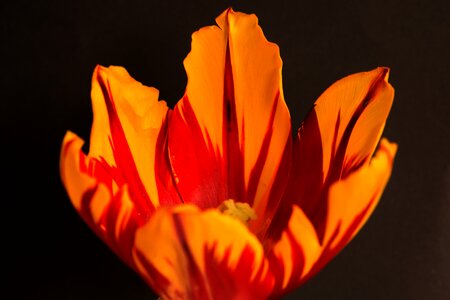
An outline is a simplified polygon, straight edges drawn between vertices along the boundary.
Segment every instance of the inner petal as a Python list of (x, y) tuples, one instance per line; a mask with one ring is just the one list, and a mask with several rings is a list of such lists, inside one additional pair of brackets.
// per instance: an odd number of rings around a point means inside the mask
[(169, 119), (167, 139), (167, 153), (175, 180), (177, 190), (184, 203), (192, 203), (203, 209), (218, 208), (225, 199), (235, 199), (249, 204), (259, 216), (257, 221), (249, 223), (252, 232), (259, 235), (265, 231), (278, 206), (287, 181), (290, 166), (291, 150), (290, 118), (281, 87), (281, 61), (278, 48), (275, 44), (268, 42), (258, 24), (256, 16), (234, 13), (230, 8), (217, 19), (218, 26), (209, 26), (193, 34), (191, 51), (184, 61), (188, 79), (185, 95), (176, 105)]

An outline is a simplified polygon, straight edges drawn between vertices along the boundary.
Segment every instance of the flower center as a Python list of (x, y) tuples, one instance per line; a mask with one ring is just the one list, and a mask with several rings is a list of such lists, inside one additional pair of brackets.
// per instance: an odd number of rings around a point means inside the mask
[(249, 204), (241, 202), (236, 202), (232, 199), (228, 199), (221, 203), (221, 205), (217, 209), (224, 214), (236, 219), (242, 222), (243, 224), (248, 225), (248, 222), (257, 218), (257, 216), (253, 208), (249, 206)]

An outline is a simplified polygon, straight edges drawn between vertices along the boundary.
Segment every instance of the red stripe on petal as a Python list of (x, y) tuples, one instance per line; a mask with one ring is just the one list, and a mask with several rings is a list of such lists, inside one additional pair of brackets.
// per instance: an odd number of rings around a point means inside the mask
[[(159, 295), (164, 297), (170, 299), (171, 295), (170, 296), (168, 292), (171, 281), (167, 278), (156, 268), (150, 263), (144, 254), (140, 251), (136, 249), (136, 257), (139, 261), (144, 269), (146, 273), (145, 279), (147, 280), (149, 285), (152, 286)], [(182, 299), (182, 294), (178, 294), (178, 298)]]
[[(242, 202), (247, 202), (251, 204), (246, 197), (245, 190), (244, 161), (245, 129), (244, 119), (242, 124), (241, 132), (239, 132), (237, 117), (232, 65), (230, 55), (229, 38), (228, 40), (226, 49), (224, 82), (223, 115), (223, 134), (224, 156), (225, 160), (223, 163), (227, 172), (227, 187), (225, 199), (236, 199)], [(228, 23), (228, 18), (225, 19)]]
[[(92, 202), (99, 186), (97, 185), (84, 193), (81, 201), (80, 214), (89, 226), (111, 249), (131, 267), (135, 267), (131, 254), (134, 243), (135, 232), (139, 226), (139, 220), (141, 220), (133, 208), (130, 209), (128, 217), (124, 218), (118, 218), (119, 214), (124, 204), (122, 200), (124, 191), (122, 189), (115, 195), (111, 199), (105, 207), (99, 220), (95, 221), (92, 212)], [(116, 229), (119, 225), (120, 229)]]
[(284, 167), (280, 167), (279, 173), (280, 179), (283, 171), (288, 180), (285, 179), (285, 188), (278, 191), (282, 196), (281, 204), (277, 209), (273, 219), (263, 238), (264, 245), (266, 250), (270, 249), (273, 243), (279, 240), (289, 221), (292, 213), (292, 205), (297, 203), (308, 216), (311, 209), (316, 206), (322, 190), (323, 182), (322, 160), (323, 158), (321, 136), (317, 116), (314, 109), (309, 112), (307, 121), (303, 122), (298, 132), (298, 137), (293, 141), (292, 156), (292, 165), (285, 165), (291, 162), (290, 158), (282, 160), (285, 162)]
[[(171, 170), (171, 164), (169, 156), (168, 143), (168, 130), (169, 121), (167, 121), (164, 126), (160, 131), (157, 140), (156, 145), (156, 149), (160, 149), (160, 151), (156, 151), (155, 156), (155, 178), (156, 184), (158, 191), (159, 201), (162, 206), (170, 206), (178, 204), (183, 202), (182, 198), (180, 194), (176, 185), (176, 179), (173, 170)], [(171, 115), (171, 111), (168, 111), (167, 119), (170, 119)]]
[(110, 90), (109, 85), (100, 75), (96, 76), (105, 99), (109, 120), (111, 133), (111, 137), (110, 141), (117, 167), (121, 170), (126, 181), (129, 187), (131, 198), (137, 209), (143, 218), (148, 218), (155, 209), (151, 202), (139, 175), (122, 127), (118, 116)]
[(247, 246), (242, 250), (241, 256), (234, 269), (231, 270), (229, 266), (230, 254), (230, 249), (227, 250), (219, 262), (214, 257), (216, 250), (216, 243), (211, 247), (205, 247), (204, 258), (206, 269), (205, 273), (208, 279), (210, 290), (214, 300), (244, 299), (266, 299), (272, 291), (273, 280), (270, 275), (263, 276), (263, 268), (260, 268), (252, 281), (248, 279), (252, 277), (253, 267), (253, 263), (255, 260), (255, 254), (251, 247)]
[(80, 209), (80, 214), (88, 225), (95, 231), (96, 231), (95, 225), (91, 211), (90, 206), (91, 203), (94, 195), (97, 190), (98, 186), (97, 184), (96, 186), (84, 192), (83, 196), (82, 197)]
[(266, 133), (264, 137), (260, 152), (257, 159), (255, 164), (250, 174), (250, 178), (247, 191), (247, 199), (249, 204), (252, 205), (255, 196), (265, 163), (268, 158), (268, 154), (274, 128), (273, 127), (276, 111), (279, 99), (279, 91), (278, 91), (273, 102), (269, 121), (267, 125)]
[(283, 282), (285, 275), (286, 270), (281, 260), (275, 257), (273, 252), (270, 252), (269, 256), (270, 268), (273, 275), (275, 279), (275, 284), (272, 299), (276, 299), (294, 289), (298, 287), (298, 283), (301, 277), (303, 272), (304, 262), (304, 256), (302, 247), (298, 244), (291, 230), (289, 229), (285, 231), (285, 232), (290, 244), (291, 250), (291, 255), (290, 259), (291, 263), (294, 267), (289, 277), (287, 285), (283, 289)]
[(306, 276), (302, 278), (299, 284), (300, 285), (306, 282), (315, 275), (343, 249), (350, 241), (354, 235), (357, 229), (370, 209), (374, 201), (376, 201), (375, 195), (369, 202), (362, 212), (355, 216), (353, 221), (349, 227), (345, 230), (345, 234), (341, 238), (336, 246), (330, 247), (335, 240), (339, 233), (341, 229), (340, 225), (337, 226), (329, 241), (326, 245), (324, 245), (323, 251), (320, 257), (311, 269), (311, 270)]
[[(389, 69), (384, 69), (378, 74), (378, 78), (374, 80), (366, 95), (354, 112), (349, 122), (346, 127), (342, 137), (337, 148), (334, 147), (332, 148), (336, 151), (332, 157), (332, 160), (330, 164), (331, 169), (328, 176), (327, 181), (333, 182), (339, 179), (344, 178), (358, 166), (352, 164), (349, 166), (344, 166), (344, 162), (347, 149), (350, 137), (357, 122), (360, 117), (369, 103), (374, 100), (376, 93), (378, 85), (382, 82), (386, 75)], [(339, 128), (340, 113), (338, 113), (336, 124), (336, 131), (335, 140), (337, 140), (337, 132)], [(362, 161), (367, 160), (372, 153), (367, 153), (367, 154)]]
[(183, 203), (194, 203), (201, 208), (217, 207), (222, 201), (226, 199), (226, 189), (227, 187), (224, 173), (220, 160), (221, 158), (216, 156), (212, 142), (208, 137), (205, 141), (200, 125), (186, 94), (180, 103), (176, 106), (169, 121), (168, 146), (168, 152), (173, 174), (177, 189), (180, 192)]
[(176, 233), (185, 257), (187, 260), (190, 284), (188, 285), (190, 294), (189, 299), (213, 299), (213, 295), (209, 289), (209, 286), (205, 280), (201, 271), (198, 266), (187, 242), (187, 238), (183, 228), (182, 220), (180, 218), (177, 214), (173, 214), (173, 219), (175, 231)]

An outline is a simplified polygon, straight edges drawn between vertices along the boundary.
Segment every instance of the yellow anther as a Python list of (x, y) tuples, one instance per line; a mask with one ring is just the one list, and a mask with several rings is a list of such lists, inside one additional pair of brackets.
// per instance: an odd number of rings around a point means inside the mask
[(236, 202), (232, 199), (228, 199), (223, 202), (222, 203), (218, 208), (223, 214), (227, 215), (236, 219), (247, 225), (247, 224), (250, 220), (254, 220), (258, 217), (257, 216), (253, 208), (248, 205), (250, 204), (241, 202)]

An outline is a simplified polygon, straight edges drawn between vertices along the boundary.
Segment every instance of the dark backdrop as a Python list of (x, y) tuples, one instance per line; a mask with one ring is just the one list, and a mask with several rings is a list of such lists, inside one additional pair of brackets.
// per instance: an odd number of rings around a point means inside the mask
[(230, 5), (240, 12), (256, 13), (268, 39), (279, 45), (284, 63), (283, 74), (285, 96), (296, 128), (321, 92), (334, 81), (351, 73), (368, 70), (380, 65), (391, 66), (390, 81), (396, 90), (395, 101), (385, 131), (386, 136), (400, 145), (392, 177), (377, 209), (365, 227), (349, 246), (317, 276), (285, 299), (450, 299), (450, 252), (449, 85), (449, 68), (450, 14), (448, 1), (320, 1), (275, 1), (271, 4), (259, 1), (228, 2), (224, 1), (112, 1), (101, 3), (93, 1), (19, 1), (1, 3), (1, 147), (2, 194), (1, 198), (2, 242), (2, 272), (6, 273), (1, 294), (12, 292), (6, 299), (155, 299), (151, 290), (108, 249), (85, 225), (72, 207), (60, 181), (58, 169), (59, 149), (64, 134), (69, 128), (88, 141), (92, 117), (89, 94), (91, 75), (96, 64), (125, 66), (136, 79), (159, 89), (161, 97), (173, 105), (183, 94), (186, 82), (182, 61), (189, 51), (191, 32), (214, 23), (214, 18)]

